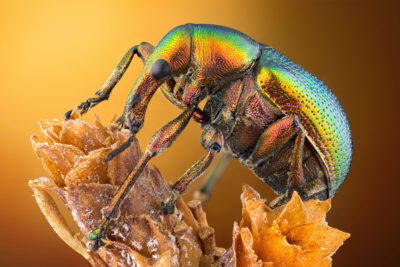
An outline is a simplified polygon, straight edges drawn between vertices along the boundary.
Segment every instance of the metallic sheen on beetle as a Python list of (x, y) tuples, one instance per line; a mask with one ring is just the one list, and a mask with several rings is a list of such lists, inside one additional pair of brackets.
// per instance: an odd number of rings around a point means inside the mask
[[(94, 98), (90, 98), (76, 107), (81, 115), (108, 98), (113, 88), (123, 75), (136, 54), (144, 62), (144, 67), (130, 93), (121, 117), (116, 121), (116, 127), (130, 129), (132, 138), (108, 154), (104, 161), (111, 160), (129, 146), (134, 136), (142, 127), (148, 104), (157, 89), (161, 90), (168, 100), (181, 109), (182, 113), (155, 133), (138, 164), (122, 184), (109, 206), (99, 227), (90, 234), (89, 238), (94, 241), (93, 250), (102, 246), (110, 220), (150, 159), (160, 154), (173, 143), (192, 118), (202, 127), (201, 144), (207, 152), (204, 157), (192, 166), (172, 187), (172, 194), (161, 203), (164, 213), (173, 213), (177, 197), (182, 194), (190, 183), (204, 172), (218, 153), (224, 153), (229, 156), (220, 157), (220, 163), (199, 193), (206, 200), (230, 158), (235, 158), (251, 170), (277, 193), (278, 197), (269, 204), (277, 207), (289, 200), (293, 191), (297, 191), (303, 200), (312, 199), (322, 200), (333, 197), (348, 174), (352, 156), (352, 136), (347, 118), (337, 98), (322, 81), (271, 47), (257, 42), (240, 32), (223, 26), (200, 24), (185, 24), (171, 30), (156, 47), (144, 42), (129, 49), (119, 64)], [(207, 100), (203, 110), (197, 107), (202, 100)], [(72, 114), (69, 110), (65, 115), (66, 120)]]

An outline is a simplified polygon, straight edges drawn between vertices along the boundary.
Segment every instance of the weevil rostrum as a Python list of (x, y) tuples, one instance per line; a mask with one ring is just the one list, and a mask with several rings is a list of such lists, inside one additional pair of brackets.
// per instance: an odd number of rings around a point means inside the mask
[[(268, 45), (258, 43), (241, 32), (222, 26), (199, 24), (185, 24), (171, 30), (156, 47), (144, 42), (130, 49), (94, 98), (90, 98), (76, 108), (83, 114), (103, 100), (107, 100), (113, 88), (123, 75), (135, 54), (143, 60), (144, 68), (129, 94), (123, 113), (116, 123), (118, 127), (128, 127), (131, 132), (131, 138), (108, 155), (104, 161), (110, 160), (129, 146), (134, 136), (142, 128), (147, 105), (159, 87), (168, 100), (184, 111), (155, 133), (138, 164), (120, 187), (109, 206), (99, 227), (91, 232), (89, 238), (94, 241), (93, 250), (102, 245), (110, 220), (150, 159), (160, 154), (172, 144), (183, 130), (191, 118), (200, 123), (202, 130), (201, 143), (208, 153), (191, 167), (172, 187), (172, 195), (161, 204), (165, 213), (173, 213), (177, 196), (183, 193), (188, 185), (206, 170), (217, 153), (221, 151), (231, 155), (251, 170), (279, 195), (270, 205), (278, 206), (286, 202), (295, 189), (304, 200), (311, 199), (322, 200), (333, 197), (349, 171), (352, 154), (352, 138), (347, 118), (338, 100), (323, 82)], [(206, 103), (202, 111), (197, 105), (205, 98)], [(213, 175), (208, 184), (215, 183), (217, 175)], [(202, 192), (207, 196), (210, 186), (206, 186)], [(65, 114), (66, 120), (71, 115), (70, 111)]]

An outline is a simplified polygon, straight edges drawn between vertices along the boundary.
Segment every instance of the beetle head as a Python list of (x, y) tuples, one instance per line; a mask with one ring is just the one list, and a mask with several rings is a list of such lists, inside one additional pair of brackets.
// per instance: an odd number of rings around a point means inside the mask
[(154, 49), (154, 51), (148, 57), (145, 62), (145, 65), (133, 89), (136, 93), (142, 97), (153, 93), (157, 87), (167, 80), (180, 75), (181, 73), (185, 73), (189, 67), (191, 42), (190, 31), (186, 25), (173, 28), (160, 42)]

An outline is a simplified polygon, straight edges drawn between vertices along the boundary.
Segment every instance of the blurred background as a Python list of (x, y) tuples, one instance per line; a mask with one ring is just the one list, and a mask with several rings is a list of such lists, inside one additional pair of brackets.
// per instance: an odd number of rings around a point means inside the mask
[[(27, 180), (46, 175), (30, 144), (29, 135), (40, 132), (36, 121), (48, 118), (61, 118), (65, 112), (94, 94), (98, 90), (127, 50), (134, 45), (146, 40), (154, 45), (173, 27), (189, 22), (219, 24), (240, 30), (259, 42), (269, 44), (323, 80), (337, 96), (348, 116), (353, 133), (354, 145), (354, 159), (347, 179), (334, 198), (328, 218), (329, 224), (352, 234), (333, 258), (334, 266), (395, 266), (395, 252), (399, 252), (399, 175), (399, 66), (400, 6), (398, 1), (242, 1), (236, 0), (222, 1), (2, 1), (0, 5), (0, 123), (0, 162), (1, 168), (0, 205), (1, 215), (0, 266), (86, 266), (85, 260), (62, 242), (48, 224), (35, 202)], [(238, 162), (232, 162), (211, 198), (205, 206), (210, 224), (216, 229), (218, 246), (230, 247), (233, 222), (240, 220), (241, 206), (239, 198), (243, 182), (252, 185), (266, 198), (273, 199), (273, 192)], [(167, 180), (173, 181), (205, 153), (199, 142), (200, 127), (192, 121), (175, 144), (152, 162)], [(84, 119), (93, 121), (95, 112), (105, 122), (109, 122), (114, 115), (122, 112), (125, 99), (142, 67), (140, 60), (136, 59), (108, 100), (90, 112)], [(178, 114), (178, 110), (157, 91), (149, 107), (144, 128), (137, 136), (143, 149), (155, 131)], [(184, 197), (190, 199), (193, 191), (201, 185), (200, 178)]]

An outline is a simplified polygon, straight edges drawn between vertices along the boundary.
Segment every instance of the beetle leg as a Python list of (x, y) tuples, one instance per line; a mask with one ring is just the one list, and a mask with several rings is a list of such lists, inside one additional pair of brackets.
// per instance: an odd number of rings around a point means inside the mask
[[(78, 111), (82, 115), (101, 102), (108, 99), (113, 89), (118, 82), (124, 74), (126, 70), (130, 64), (135, 54), (139, 55), (143, 62), (147, 58), (149, 54), (148, 52), (151, 50), (150, 55), (154, 48), (154, 47), (147, 43), (142, 43), (142, 44), (135, 46), (128, 50), (112, 73), (107, 80), (103, 85), (100, 90), (95, 93), (98, 97), (88, 99), (77, 107)], [(72, 110), (65, 113), (64, 118), (69, 120)]]
[(214, 157), (218, 152), (214, 150), (210, 149), (206, 155), (185, 172), (185, 174), (173, 184), (172, 188), (172, 192), (170, 196), (162, 202), (162, 206), (164, 214), (173, 214), (175, 207), (175, 203), (179, 195), (183, 193), (191, 182), (192, 182), (198, 177), (207, 169)]
[(209, 198), (217, 183), (222, 176), (229, 164), (232, 160), (232, 156), (228, 153), (224, 153), (221, 158), (220, 157), (215, 167), (210, 174), (206, 177), (204, 185), (202, 186), (200, 190), (197, 190), (194, 194), (194, 198), (203, 201), (201, 202), (206, 202)]
[(299, 130), (299, 124), (298, 120), (296, 116), (286, 116), (270, 125), (262, 134), (259, 139), (252, 153), (246, 161), (245, 164), (248, 166), (256, 166), (266, 159), (269, 156), (289, 141), (292, 137), (296, 135)]
[[(121, 127), (125, 122), (125, 117), (129, 107), (131, 108), (130, 112), (130, 116), (128, 117), (129, 125), (130, 133), (131, 131), (130, 137), (127, 141), (112, 151), (106, 156), (104, 160), (105, 162), (109, 161), (129, 147), (135, 135), (142, 125), (143, 121), (144, 113), (147, 107), (149, 100), (159, 85), (162, 91), (167, 98), (170, 96), (168, 92), (172, 92), (174, 87), (172, 81), (172, 77), (169, 81), (164, 82), (160, 85), (150, 77), (147, 76), (149, 81), (147, 84), (146, 80), (139, 85), (144, 87), (143, 91), (139, 91), (143, 89), (137, 89), (132, 92), (129, 97), (122, 116), (117, 120), (117, 126)], [(200, 123), (204, 123), (209, 119), (205, 113), (200, 109), (196, 106), (194, 109), (193, 117), (196, 122)], [(187, 107), (181, 103), (177, 101), (171, 101), (175, 104), (182, 109), (186, 109)], [(149, 91), (145, 91), (147, 85), (151, 90)], [(178, 80), (182, 80), (182, 76), (181, 78)]]
[(303, 174), (303, 166), (302, 168), (303, 160), (303, 150), (304, 146), (305, 134), (301, 127), (298, 133), (295, 140), (293, 151), (292, 160), (291, 177), (287, 191), (283, 195), (279, 196), (273, 200), (269, 203), (269, 207), (274, 208), (287, 203), (290, 199), (294, 190), (295, 190), (302, 194), (302, 188), (305, 184), (305, 180)]
[(272, 124), (272, 125), (265, 130), (259, 139), (254, 150), (245, 163), (246, 165), (251, 167), (259, 164), (284, 145), (292, 138), (296, 136), (293, 150), (291, 172), (291, 177), (288, 186), (288, 191), (285, 195), (280, 197), (275, 202), (280, 203), (286, 199), (291, 197), (292, 190), (299, 190), (304, 186), (305, 182), (302, 165), (304, 141), (305, 139), (305, 134), (303, 128), (298, 120), (297, 116), (286, 116)]
[(208, 151), (207, 155), (200, 160), (196, 163), (188, 170), (185, 173), (181, 178), (176, 181), (172, 187), (172, 192), (171, 196), (166, 199), (162, 204), (164, 213), (170, 214), (174, 212), (175, 204), (176, 200), (179, 195), (183, 193), (189, 184), (203, 173), (207, 168), (216, 154), (222, 149), (223, 145), (223, 137), (221, 133), (213, 127), (209, 127), (205, 126), (202, 133), (201, 138), (201, 142), (203, 147)]
[(145, 168), (150, 159), (157, 156), (164, 151), (175, 141), (192, 117), (194, 110), (194, 106), (191, 106), (176, 118), (165, 125), (156, 132), (147, 146), (145, 153), (144, 153), (134, 169), (127, 177), (114, 196), (104, 215), (99, 227), (94, 230), (89, 234), (89, 238), (94, 241), (92, 249), (96, 251), (99, 247), (104, 245), (102, 239), (106, 238), (106, 234), (109, 223), (115, 214), (116, 211), (119, 207), (127, 194)]
[(293, 150), (292, 161), (291, 176), (290, 185), (292, 188), (299, 189), (304, 186), (305, 182), (302, 165), (303, 165), (303, 150), (304, 146), (305, 134), (301, 127), (296, 137), (294, 146)]
[[(135, 134), (131, 131), (130, 134), (129, 138), (126, 141), (116, 148), (109, 152), (103, 160), (103, 162), (107, 162), (111, 160), (119, 154), (123, 152), (125, 150), (130, 146), (134, 139)], [(117, 122), (118, 124), (118, 121)]]

